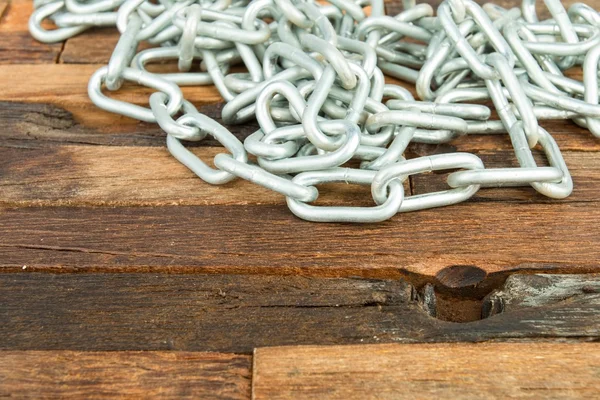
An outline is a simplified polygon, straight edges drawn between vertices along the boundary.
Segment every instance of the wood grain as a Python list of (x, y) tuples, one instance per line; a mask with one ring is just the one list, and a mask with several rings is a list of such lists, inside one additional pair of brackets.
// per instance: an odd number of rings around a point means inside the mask
[[(600, 274), (569, 275), (561, 274), (550, 275), (546, 274), (522, 275), (517, 274), (508, 277), (502, 288), (492, 292), (484, 299), (482, 313), (485, 318), (499, 313), (515, 311), (525, 308), (543, 307), (550, 304), (567, 301), (571, 302), (575, 301), (583, 308), (593, 308), (592, 304), (598, 302), (600, 298)], [(591, 306), (586, 305), (588, 301)]]
[(600, 344), (502, 343), (484, 344), (386, 345), (320, 347), (290, 347), (257, 349), (255, 353), (253, 376), (253, 399), (425, 399), (529, 399), (533, 398), (556, 399), (582, 399), (595, 397), (600, 389)]
[[(40, 146), (25, 150), (19, 147), (0, 147), (0, 204), (24, 206), (37, 205), (70, 205), (74, 206), (101, 205), (133, 206), (142, 205), (224, 205), (285, 204), (285, 197), (274, 192), (240, 179), (225, 185), (214, 186), (204, 182), (173, 158), (165, 147), (79, 146)], [(587, 202), (597, 200), (597, 189), (600, 182), (600, 171), (590, 166), (600, 165), (600, 153), (563, 152), (574, 181), (574, 193), (562, 202)], [(335, 184), (319, 185), (320, 199), (317, 204), (326, 205), (337, 205), (372, 206), (373, 202), (369, 186)], [(531, 186), (518, 188), (482, 189), (467, 204), (477, 201), (502, 201), (555, 204), (559, 201), (537, 194)], [(446, 174), (426, 173), (413, 176), (411, 189), (407, 180), (404, 187), (407, 195), (413, 190), (414, 194), (427, 193), (447, 189)], [(495, 152), (478, 153), (487, 167), (517, 167), (514, 155), (505, 150)], [(226, 150), (221, 147), (198, 147), (191, 150), (201, 159), (211, 163), (215, 155)]]
[[(88, 205), (93, 206), (103, 205), (120, 206), (165, 205), (286, 204), (284, 196), (243, 180), (238, 180), (225, 185), (214, 186), (206, 183), (172, 157), (165, 147), (77, 146), (44, 146), (25, 150), (17, 147), (0, 147), (0, 204), (26, 206)], [(320, 186), (320, 199), (317, 204), (329, 205), (338, 204), (370, 206), (374, 205), (369, 186), (342, 184), (327, 184)], [(227, 151), (222, 147), (199, 147), (190, 149), (201, 159), (210, 164), (215, 155)], [(409, 181), (405, 181), (405, 192), (410, 193)]]
[[(77, 143), (120, 145), (164, 145), (164, 134), (156, 124), (144, 123), (98, 109), (87, 97), (87, 84), (90, 77), (101, 64), (58, 64), (54, 65), (0, 65), (0, 75), (8, 78), (0, 83), (0, 122), (9, 124), (9, 128), (0, 132), (0, 144), (9, 141), (31, 141)], [(471, 135), (458, 138), (450, 144), (432, 145), (412, 144), (410, 154), (421, 155), (455, 151), (487, 151), (499, 149), (511, 150), (512, 146), (507, 135)], [(548, 129), (563, 151), (600, 151), (600, 142), (586, 130), (569, 121), (542, 121), (541, 125)], [(182, 87), (185, 98), (193, 102), (199, 110), (212, 118), (220, 120), (220, 111), (223, 104), (220, 96), (214, 87)], [(147, 107), (149, 97), (153, 90), (126, 83), (121, 90), (106, 95)], [(248, 124), (227, 126), (241, 140), (257, 129), (255, 122)], [(16, 86), (11, 82), (27, 82)]]
[(183, 398), (250, 399), (251, 373), (251, 357), (243, 355), (211, 353), (167, 352), (84, 352), (62, 351), (0, 351), (0, 397), (19, 398)]
[(20, 270), (23, 264), (36, 271), (156, 271), (296, 274), (395, 278), (409, 273), (434, 278), (451, 266), (475, 266), (479, 278), (472, 281), (469, 276), (465, 277), (474, 286), (490, 274), (532, 270), (540, 272), (577, 273), (598, 271), (599, 248), (595, 240), (600, 235), (598, 203), (538, 204), (472, 203), (412, 213), (399, 214), (389, 221), (372, 225), (344, 224), (316, 224), (300, 220), (291, 214), (286, 206), (136, 207), (114, 208), (46, 207), (0, 208), (0, 268), (7, 272)]
[(0, 22), (4, 15), (4, 14), (8, 6), (8, 0), (1, 0), (0, 3)]
[[(564, 200), (551, 199), (538, 193), (531, 187), (482, 188), (471, 198), (469, 202), (486, 201), (519, 202), (524, 203), (533, 203), (546, 202), (550, 204), (555, 204), (559, 202), (577, 202), (594, 201), (598, 199), (598, 188), (600, 184), (600, 172), (595, 166), (600, 164), (600, 153), (596, 152), (562, 151), (562, 154), (573, 180), (574, 189), (572, 194)], [(411, 187), (414, 194), (428, 193), (449, 189), (446, 180), (448, 173), (424, 173), (411, 176)], [(518, 168), (519, 166), (513, 150), (484, 150), (474, 153), (484, 161), (485, 168)], [(548, 162), (539, 149), (533, 152), (538, 166), (548, 166)], [(454, 149), (447, 149), (449, 153)]]
[(277, 344), (314, 343), (324, 344), (374, 342), (377, 335), (396, 336), (395, 328), (410, 336), (417, 335), (429, 318), (412, 299), (412, 287), (405, 282), (349, 279), (317, 279), (292, 276), (284, 277), (224, 275), (87, 274), (0, 274), (0, 298), (4, 299), (0, 312), (0, 349), (141, 350), (178, 350), (239, 352), (250, 353), (256, 347)]
[[(92, 128), (98, 128), (109, 125), (125, 124), (131, 127), (137, 125), (138, 121), (98, 109), (89, 99), (87, 93), (88, 80), (94, 72), (103, 65), (93, 64), (54, 64), (52, 65), (0, 65), (0, 76), (5, 76), (5, 83), (0, 86), (0, 101), (39, 103), (57, 105), (72, 113), (76, 121)], [(185, 98), (196, 105), (214, 104), (222, 100), (216, 88), (212, 86), (184, 87), (182, 89)], [(149, 88), (145, 88), (132, 84), (127, 84), (114, 94), (114, 98), (124, 100), (136, 104), (148, 106), (149, 96), (154, 90)], [(23, 82), (27, 85), (13, 85), (8, 82)]]
[[(81, 124), (74, 120), (73, 115), (62, 108), (47, 104), (38, 103), (5, 102), (3, 100), (0, 104), (0, 123), (4, 127), (0, 132), (0, 147), (12, 147), (21, 149), (53, 146), (63, 144), (121, 146), (142, 146), (165, 147), (165, 133), (156, 124), (146, 123), (131, 123), (117, 124), (111, 123), (98, 127), (92, 127)], [(230, 131), (241, 140), (258, 129), (256, 122), (246, 124), (229, 126)], [(219, 120), (222, 103), (214, 104), (200, 105), (199, 111), (212, 118)], [(198, 143), (189, 143), (190, 147), (205, 146), (221, 146), (211, 136)], [(92, 112), (98, 111), (94, 106), (90, 104)]]
[(213, 351), (231, 353), (251, 353), (256, 347), (308, 344), (332, 345), (342, 344), (442, 342), (483, 342), (493, 340), (537, 339), (596, 341), (600, 339), (600, 298), (596, 294), (565, 301), (559, 300), (537, 307), (528, 307), (504, 312), (489, 318), (467, 323), (453, 323), (433, 318), (415, 297), (415, 291), (411, 285), (397, 280), (331, 279), (294, 276), (165, 274), (50, 274), (17, 273), (0, 275), (0, 296), (3, 300), (0, 311), (0, 350), (84, 350), (107, 351), (146, 350)]
[[(62, 48), (62, 43), (47, 44), (41, 43), (31, 37), (29, 33), (27, 23), (33, 9), (33, 2), (28, 0), (12, 0), (0, 2), (0, 36), (3, 38), (0, 42), (0, 64), (52, 64), (56, 62)], [(14, 86), (15, 82), (24, 82), (25, 80), (19, 81), (4, 82)], [(4, 74), (0, 73), (3, 78), (7, 78)], [(43, 26), (51, 27), (51, 24)]]
[[(152, 397), (249, 398), (251, 353), (256, 347), (304, 344), (339, 344), (548, 340), (579, 342), (600, 340), (600, 302), (595, 278), (515, 276), (483, 301), (486, 319), (460, 324), (434, 319), (431, 315), (458, 314), (450, 298), (479, 305), (483, 296), (514, 272), (598, 272), (597, 157), (600, 141), (569, 121), (542, 121), (561, 147), (575, 180), (575, 194), (564, 202), (547, 201), (528, 189), (482, 190), (472, 202), (451, 208), (401, 215), (384, 224), (362, 226), (310, 224), (292, 217), (279, 196), (241, 181), (217, 188), (203, 183), (170, 157), (164, 147), (164, 133), (154, 124), (146, 124), (99, 110), (87, 98), (87, 82), (92, 73), (107, 61), (119, 35), (114, 29), (95, 29), (62, 43), (47, 45), (34, 41), (27, 31), (31, 0), (0, 1), (0, 65), (0, 92), (0, 319), (0, 397)], [(368, 397), (375, 394), (397, 398), (409, 394), (438, 398), (515, 397), (593, 397), (598, 390), (598, 348), (577, 344), (529, 344), (511, 344), (363, 347), (300, 350), (258, 349), (257, 398), (294, 394), (292, 390), (309, 389), (295, 397)], [(447, 145), (410, 145), (409, 156), (461, 151), (477, 152), (491, 167), (514, 161), (507, 135), (479, 136), (464, 136)], [(347, 185), (323, 186), (320, 204), (370, 205), (369, 192)], [(184, 96), (210, 117), (219, 119), (222, 101), (214, 87), (184, 88)], [(113, 97), (146, 106), (151, 90), (127, 84)], [(419, 193), (443, 187), (443, 175), (430, 174), (412, 178), (412, 188)], [(217, 151), (214, 140), (206, 140), (192, 151), (206, 159)], [(229, 127), (240, 140), (257, 129), (256, 123)], [(398, 13), (400, 1), (387, 3), (389, 13)], [(221, 353), (182, 353), (163, 350), (214, 351)], [(324, 279), (343, 276), (363, 279)], [(507, 7), (516, 1), (500, 1)]]

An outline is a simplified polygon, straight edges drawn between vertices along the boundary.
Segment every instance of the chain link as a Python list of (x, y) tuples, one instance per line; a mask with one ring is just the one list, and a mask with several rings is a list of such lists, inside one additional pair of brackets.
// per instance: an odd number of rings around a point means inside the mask
[[(600, 62), (600, 15), (592, 8), (578, 2), (566, 10), (559, 0), (544, 0), (552, 19), (539, 21), (534, 0), (523, 0), (520, 8), (507, 9), (490, 3), (481, 7), (471, 0), (446, 0), (439, 6), (436, 17), (430, 5), (404, 0), (405, 10), (396, 16), (385, 15), (383, 0), (331, 0), (326, 4), (310, 0), (35, 0), (29, 26), (32, 35), (41, 42), (59, 42), (95, 26), (116, 26), (122, 35), (109, 61), (92, 76), (87, 87), (90, 98), (99, 108), (147, 122), (157, 123), (167, 134), (167, 147), (173, 156), (207, 183), (220, 185), (239, 177), (284, 195), (291, 211), (300, 218), (321, 222), (381, 222), (399, 213), (465, 202), (482, 187), (530, 186), (543, 195), (553, 198), (566, 198), (573, 190), (573, 182), (556, 142), (538, 121), (549, 119), (570, 119), (600, 137), (600, 112), (598, 86), (598, 66)], [(509, 136), (519, 167), (487, 168), (478, 156), (467, 153), (449, 153), (405, 159), (404, 154), (410, 143), (447, 143), (462, 135), (500, 134)], [(260, 128), (241, 142), (227, 128), (201, 113), (183, 97), (180, 85), (214, 85), (226, 102), (221, 114), (224, 124), (237, 124), (256, 119)], [(371, 186), (373, 207), (314, 206), (319, 194), (316, 185), (333, 182)], [(403, 184), (411, 175), (447, 170), (448, 190), (405, 196)], [(149, 97), (149, 108), (110, 98), (102, 90), (117, 91), (125, 80), (157, 90)], [(230, 152), (216, 155), (213, 169), (182, 144), (186, 141), (202, 141), (209, 134)], [(170, 59), (178, 65), (177, 73), (150, 73), (145, 65)], [(421, 102), (402, 86), (386, 83), (384, 74), (413, 84)], [(543, 150), (549, 166), (537, 166), (533, 156), (533, 147)], [(583, 82), (563, 73), (574, 66), (583, 68)], [(137, 52), (142, 40), (160, 46)], [(481, 102), (491, 101), (500, 120), (492, 119), (493, 111)], [(45, 19), (50, 19), (57, 29), (42, 28)]]

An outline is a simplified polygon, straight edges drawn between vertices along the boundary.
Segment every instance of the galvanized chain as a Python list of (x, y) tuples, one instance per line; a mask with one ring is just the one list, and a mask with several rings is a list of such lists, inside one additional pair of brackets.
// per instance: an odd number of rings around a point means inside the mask
[[(90, 98), (99, 108), (144, 121), (157, 123), (167, 133), (167, 146), (172, 155), (206, 182), (217, 185), (240, 177), (285, 195), (290, 210), (301, 219), (323, 222), (379, 222), (399, 213), (455, 204), (471, 198), (481, 187), (530, 186), (543, 195), (558, 199), (567, 197), (573, 190), (571, 177), (555, 140), (537, 121), (548, 119), (570, 119), (600, 137), (600, 110), (598, 88), (598, 67), (600, 60), (600, 14), (580, 2), (566, 10), (559, 0), (544, 0), (552, 19), (539, 21), (533, 0), (523, 0), (521, 8), (505, 9), (495, 4), (477, 5), (473, 0), (445, 0), (434, 15), (431, 6), (404, 0), (405, 11), (393, 17), (385, 15), (383, 0), (329, 0), (328, 4), (307, 0), (83, 0), (34, 0), (35, 9), (29, 24), (32, 35), (42, 42), (59, 42), (95, 26), (116, 26), (122, 35), (107, 65), (94, 73), (87, 88)], [(409, 143), (445, 143), (463, 135), (505, 134), (510, 138), (520, 168), (485, 168), (481, 158), (469, 153), (451, 153), (405, 159), (404, 154)], [(240, 124), (256, 118), (260, 129), (240, 142), (226, 127), (198, 112), (194, 105), (184, 99), (180, 85), (214, 85), (226, 102), (221, 117), (225, 124)], [(324, 207), (313, 205), (319, 194), (316, 185), (331, 182), (370, 185), (374, 203), (373, 207)], [(432, 171), (449, 171), (446, 191), (405, 196), (403, 183), (411, 176)], [(104, 92), (118, 90), (125, 80), (155, 89), (147, 107), (112, 99)], [(200, 141), (210, 134), (229, 151), (215, 156), (212, 168), (184, 146), (186, 141)], [(147, 63), (176, 60), (179, 72), (164, 74), (147, 72)], [(400, 85), (386, 83), (385, 75), (415, 84), (420, 101)], [(530, 149), (540, 146), (550, 165), (538, 167)], [(572, 67), (583, 67), (583, 82), (563, 73)], [(137, 52), (141, 41), (161, 46)], [(500, 120), (491, 119), (492, 110), (481, 102), (491, 101)], [(57, 27), (48, 31), (40, 23), (49, 18)]]

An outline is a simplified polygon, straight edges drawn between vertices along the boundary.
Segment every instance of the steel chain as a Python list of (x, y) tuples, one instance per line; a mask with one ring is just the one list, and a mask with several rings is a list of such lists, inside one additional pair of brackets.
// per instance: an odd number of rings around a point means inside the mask
[[(167, 133), (167, 146), (172, 155), (206, 182), (219, 185), (240, 177), (284, 195), (291, 211), (300, 218), (321, 222), (380, 222), (399, 213), (455, 204), (471, 198), (481, 187), (528, 186), (551, 198), (566, 198), (573, 190), (571, 177), (555, 140), (537, 121), (549, 119), (570, 119), (600, 137), (600, 111), (598, 87), (598, 66), (600, 62), (600, 15), (592, 8), (578, 2), (566, 10), (559, 0), (544, 0), (552, 19), (539, 21), (534, 0), (523, 0), (520, 8), (506, 9), (494, 4), (479, 5), (471, 0), (446, 0), (439, 6), (436, 17), (431, 6), (404, 0), (405, 10), (394, 17), (385, 15), (383, 0), (331, 0), (327, 3), (303, 0), (35, 0), (29, 26), (32, 36), (43, 42), (60, 42), (95, 26), (116, 26), (122, 34), (109, 61), (92, 76), (87, 89), (91, 99), (99, 108), (146, 122), (155, 122)], [(520, 168), (485, 168), (481, 159), (472, 153), (451, 153), (405, 159), (404, 154), (410, 143), (445, 143), (463, 135), (498, 134), (509, 135)], [(197, 111), (194, 105), (184, 99), (180, 85), (214, 85), (226, 102), (221, 119), (228, 125), (257, 119), (260, 129), (241, 142), (227, 128)], [(309, 204), (317, 201), (319, 184), (330, 182), (370, 185), (374, 203), (373, 207), (322, 207)], [(403, 184), (411, 175), (446, 170), (448, 190), (405, 197)], [(125, 80), (157, 90), (149, 97), (149, 108), (110, 98), (102, 90), (117, 91)], [(183, 141), (202, 141), (209, 134), (231, 152), (216, 155), (212, 169), (184, 146)], [(179, 73), (148, 73), (145, 65), (166, 60), (177, 62)], [(384, 74), (415, 84), (420, 101), (401, 85), (385, 83)], [(549, 166), (537, 166), (531, 151), (536, 145), (545, 153)], [(573, 67), (583, 67), (583, 82), (563, 73)], [(136, 51), (143, 40), (161, 47)], [(491, 101), (500, 120), (491, 120), (492, 110), (481, 102)], [(42, 28), (45, 19), (51, 19), (57, 29)], [(228, 72), (241, 66), (248, 72)]]

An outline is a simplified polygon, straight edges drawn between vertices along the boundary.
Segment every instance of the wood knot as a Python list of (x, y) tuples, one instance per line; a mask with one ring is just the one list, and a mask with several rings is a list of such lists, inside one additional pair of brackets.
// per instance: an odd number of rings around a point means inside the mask
[(449, 288), (461, 288), (471, 286), (475, 286), (484, 280), (487, 275), (486, 271), (478, 267), (470, 265), (452, 265), (454, 266), (449, 266), (439, 271), (436, 275), (437, 280), (443, 285)]

